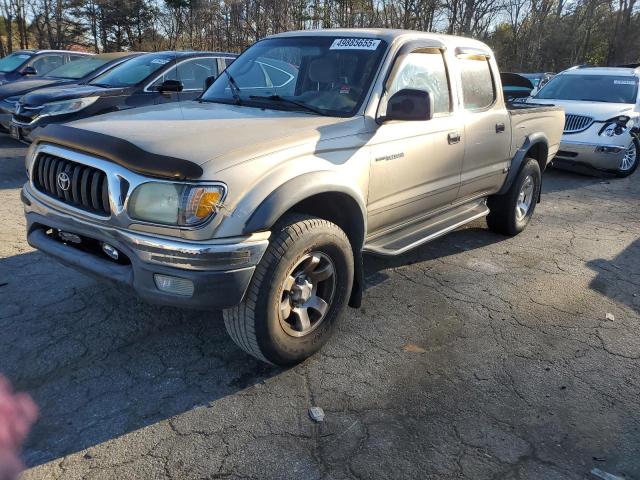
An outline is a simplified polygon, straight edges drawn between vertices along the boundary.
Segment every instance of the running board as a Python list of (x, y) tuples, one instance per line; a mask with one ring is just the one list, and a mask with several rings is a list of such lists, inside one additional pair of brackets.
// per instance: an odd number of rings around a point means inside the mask
[(414, 223), (410, 224), (386, 234), (377, 237), (367, 242), (363, 247), (363, 251), (379, 255), (390, 256), (399, 255), (445, 234), (463, 225), (488, 214), (489, 210), (484, 199), (457, 207), (442, 214)]

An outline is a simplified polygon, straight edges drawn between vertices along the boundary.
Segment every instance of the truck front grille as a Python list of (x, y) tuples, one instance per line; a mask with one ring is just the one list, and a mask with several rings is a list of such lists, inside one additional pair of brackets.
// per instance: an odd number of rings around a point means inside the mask
[(593, 118), (591, 117), (571, 114), (566, 114), (565, 120), (564, 133), (575, 133), (583, 131), (590, 127), (593, 123)]
[(101, 170), (46, 153), (40, 153), (33, 164), (32, 175), (33, 183), (37, 190), (60, 201), (92, 213), (106, 216), (110, 215), (107, 175)]

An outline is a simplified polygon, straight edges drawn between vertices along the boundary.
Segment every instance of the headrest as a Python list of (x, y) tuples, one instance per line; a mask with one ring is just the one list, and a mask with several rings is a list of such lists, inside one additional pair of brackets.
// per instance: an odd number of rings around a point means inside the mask
[(312, 82), (329, 83), (336, 81), (337, 77), (337, 67), (334, 60), (327, 58), (319, 58), (312, 61), (309, 66), (309, 72), (308, 74), (309, 78)]

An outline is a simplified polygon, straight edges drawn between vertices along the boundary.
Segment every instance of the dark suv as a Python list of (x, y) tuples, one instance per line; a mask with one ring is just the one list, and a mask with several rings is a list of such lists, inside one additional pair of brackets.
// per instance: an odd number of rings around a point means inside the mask
[(45, 75), (52, 70), (71, 61), (76, 60), (92, 54), (87, 53), (67, 51), (63, 50), (22, 50), (9, 54), (0, 60), (0, 85), (17, 80), (29, 75)]
[(141, 55), (100, 75), (83, 85), (72, 85), (40, 89), (23, 96), (17, 104), (10, 127), (11, 136), (20, 140), (30, 141), (30, 134), (35, 128), (51, 124), (63, 123), (100, 114), (137, 107), (194, 99), (200, 95), (207, 85), (235, 59), (235, 54), (211, 52), (183, 52), (167, 51)]
[(27, 93), (41, 88), (73, 84), (81, 84), (86, 82), (133, 57), (140, 55), (142, 53), (122, 52), (81, 57), (81, 59), (66, 63), (52, 70), (45, 75), (28, 76), (0, 86), (0, 132), (7, 132), (18, 100)]

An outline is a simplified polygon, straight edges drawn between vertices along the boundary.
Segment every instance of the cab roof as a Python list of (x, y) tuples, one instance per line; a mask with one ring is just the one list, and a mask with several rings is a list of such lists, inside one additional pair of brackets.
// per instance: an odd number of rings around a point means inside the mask
[(471, 47), (483, 50), (491, 53), (491, 49), (485, 44), (479, 41), (470, 38), (411, 30), (375, 28), (337, 28), (335, 29), (321, 29), (301, 30), (281, 33), (269, 36), (268, 38), (302, 37), (321, 36), (337, 36), (350, 38), (354, 37), (359, 38), (363, 37), (383, 40), (390, 44), (401, 39), (405, 41), (416, 40), (430, 40), (437, 44), (448, 48), (465, 47)]

